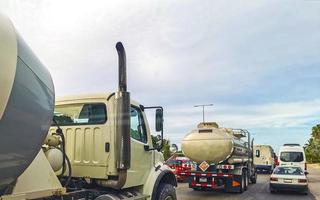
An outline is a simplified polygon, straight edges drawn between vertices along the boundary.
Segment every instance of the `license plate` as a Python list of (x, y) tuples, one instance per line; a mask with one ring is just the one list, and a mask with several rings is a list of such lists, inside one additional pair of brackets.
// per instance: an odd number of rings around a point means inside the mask
[(203, 177), (199, 178), (199, 182), (202, 183), (206, 183), (207, 182), (207, 178), (201, 178)]
[(290, 179), (284, 179), (284, 183), (292, 183), (292, 180)]

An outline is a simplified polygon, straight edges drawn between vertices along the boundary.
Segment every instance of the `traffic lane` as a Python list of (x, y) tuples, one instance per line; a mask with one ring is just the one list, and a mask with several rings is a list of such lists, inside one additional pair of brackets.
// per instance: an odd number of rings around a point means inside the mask
[(188, 188), (188, 184), (184, 183), (179, 183), (177, 190), (177, 196), (178, 200), (199, 200), (197, 199), (206, 200), (212, 200), (216, 199), (229, 200), (256, 200), (254, 199), (265, 200), (273, 199), (278, 200), (309, 200), (320, 199), (320, 170), (313, 167), (309, 167), (310, 174), (308, 175), (310, 192), (306, 195), (300, 193), (288, 192), (284, 192), (273, 194), (269, 193), (269, 181), (270, 175), (260, 174), (258, 175), (258, 179), (256, 184), (250, 184), (248, 189), (249, 190), (241, 194), (226, 193), (222, 190), (210, 191), (193, 191), (192, 189)]
[(308, 177), (309, 185), (309, 189), (311, 194), (316, 198), (314, 199), (320, 200), (320, 165), (308, 165), (308, 169), (309, 175), (306, 177)]

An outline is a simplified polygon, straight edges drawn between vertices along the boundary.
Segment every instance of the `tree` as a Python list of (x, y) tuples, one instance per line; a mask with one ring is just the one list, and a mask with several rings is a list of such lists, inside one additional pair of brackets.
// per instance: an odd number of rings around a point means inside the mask
[(305, 145), (306, 146), (304, 146), (307, 159), (308, 162), (311, 163), (320, 163), (320, 124), (317, 125), (312, 128), (312, 130), (311, 137)]
[(316, 139), (320, 139), (320, 124), (317, 125), (312, 128), (312, 137)]
[[(165, 160), (166, 160), (171, 157), (172, 152), (170, 150), (170, 140), (168, 139), (163, 139), (163, 145), (160, 151), (162, 152)], [(153, 147), (155, 148), (159, 148), (161, 144), (161, 136), (155, 136), (151, 135), (152, 139)]]

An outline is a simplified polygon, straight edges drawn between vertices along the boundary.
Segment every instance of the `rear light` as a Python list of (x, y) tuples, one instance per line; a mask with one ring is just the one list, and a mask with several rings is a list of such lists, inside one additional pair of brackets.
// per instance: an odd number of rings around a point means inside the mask
[(278, 178), (271, 177), (270, 180), (271, 181), (278, 181)]
[(307, 170), (307, 163), (305, 163), (305, 170)]
[(298, 182), (301, 183), (307, 183), (307, 179), (299, 179)]

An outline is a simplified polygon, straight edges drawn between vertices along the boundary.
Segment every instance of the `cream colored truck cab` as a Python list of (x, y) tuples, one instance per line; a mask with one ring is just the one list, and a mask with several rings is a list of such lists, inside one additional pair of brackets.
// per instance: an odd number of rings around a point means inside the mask
[[(86, 183), (93, 183), (99, 186), (107, 188), (110, 187), (108, 180), (117, 178), (118, 174), (116, 163), (117, 148), (115, 130), (116, 112), (116, 104), (115, 93), (78, 96), (73, 96), (57, 99), (55, 109), (55, 120), (61, 128), (65, 137), (65, 150), (71, 164), (72, 173), (71, 175), (73, 182), (78, 182), (79, 186), (85, 180)], [(124, 185), (119, 192), (125, 194), (126, 192), (135, 193), (148, 199), (158, 199), (157, 195), (162, 187), (169, 187), (174, 193), (174, 187), (176, 183), (175, 177), (167, 166), (163, 164), (164, 161), (162, 153), (153, 148), (150, 129), (144, 109), (150, 109), (134, 101), (131, 101), (130, 119), (131, 123), (130, 127), (131, 141), (131, 165), (127, 172), (127, 177)], [(56, 133), (56, 126), (52, 126), (49, 135)], [(116, 196), (118, 194), (111, 194)]]
[[(144, 109), (156, 109), (156, 131), (160, 131), (163, 139), (163, 109), (159, 107), (144, 107), (137, 103), (130, 100), (130, 94), (127, 90), (126, 77), (126, 59), (124, 48), (120, 41), (116, 46), (119, 58), (119, 88), (117, 92), (108, 94), (79, 96), (58, 100), (55, 108), (55, 94), (53, 82), (49, 72), (15, 30), (10, 20), (0, 15), (0, 62), (5, 73), (0, 75), (0, 82), (3, 87), (0, 91), (0, 122), (0, 200), (48, 199), (53, 200), (71, 199), (76, 200), (145, 199), (176, 199), (175, 189), (176, 183), (175, 177), (171, 170), (163, 164), (163, 155), (152, 146), (150, 130), (144, 113)], [(54, 125), (50, 128), (54, 116)]]

